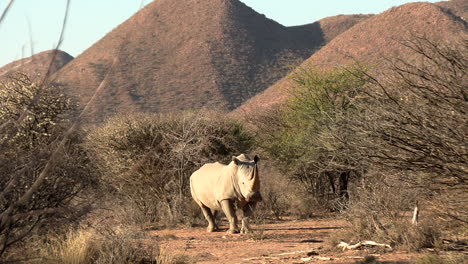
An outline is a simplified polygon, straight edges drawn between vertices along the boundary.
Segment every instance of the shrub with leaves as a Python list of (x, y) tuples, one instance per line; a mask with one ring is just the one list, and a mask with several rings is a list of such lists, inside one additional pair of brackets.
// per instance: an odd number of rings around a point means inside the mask
[(104, 182), (128, 201), (134, 203), (137, 209), (142, 212), (146, 220), (151, 222), (165, 220), (169, 225), (184, 220), (190, 201), (189, 178), (192, 172), (206, 162), (229, 161), (232, 155), (248, 151), (251, 145), (251, 138), (239, 123), (217, 114), (205, 112), (192, 112), (168, 115), (140, 114), (125, 116), (117, 116), (108, 120), (105, 124), (90, 131), (88, 139), (88, 146), (92, 149)]
[(291, 98), (285, 107), (259, 119), (256, 123), (259, 127), (259, 139), (261, 147), (271, 156), (280, 163), (285, 172), (294, 180), (300, 182), (306, 192), (310, 194), (315, 200), (316, 204), (328, 209), (338, 209), (342, 203), (346, 201), (348, 196), (348, 183), (352, 177), (360, 175), (363, 169), (361, 156), (352, 147), (349, 143), (354, 136), (347, 127), (349, 118), (356, 110), (354, 105), (358, 95), (365, 83), (363, 79), (364, 74), (358, 67), (346, 69), (336, 69), (329, 71), (321, 71), (314, 69), (303, 69), (292, 77), (296, 85), (290, 90)]
[(81, 140), (78, 133), (66, 133), (67, 117), (73, 108), (72, 102), (55, 87), (47, 86), (39, 86), (29, 80), (28, 76), (21, 74), (16, 74), (0, 84), (0, 164), (0, 232), (0, 256), (10, 246), (21, 241), (43, 227), (53, 226), (57, 221), (74, 220), (84, 212), (87, 204), (84, 200), (78, 197), (95, 181), (88, 166), (88, 159), (85, 151), (80, 145)]

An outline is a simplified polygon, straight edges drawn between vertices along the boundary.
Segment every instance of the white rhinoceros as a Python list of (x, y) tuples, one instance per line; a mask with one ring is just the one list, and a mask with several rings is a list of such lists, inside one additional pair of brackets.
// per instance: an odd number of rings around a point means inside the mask
[(235, 211), (236, 207), (243, 210), (243, 214), (241, 232), (244, 233), (250, 231), (249, 218), (251, 215), (256, 203), (262, 200), (260, 192), (260, 180), (257, 165), (259, 157), (255, 156), (253, 160), (244, 153), (236, 157), (233, 155), (232, 160), (227, 166), (218, 162), (205, 164), (191, 175), (190, 180), (191, 194), (196, 203), (200, 206), (205, 217), (208, 222), (207, 232), (212, 232), (217, 229), (215, 218), (217, 211), (223, 210), (229, 222), (229, 228), (228, 233), (238, 233), (237, 224), (237, 217)]

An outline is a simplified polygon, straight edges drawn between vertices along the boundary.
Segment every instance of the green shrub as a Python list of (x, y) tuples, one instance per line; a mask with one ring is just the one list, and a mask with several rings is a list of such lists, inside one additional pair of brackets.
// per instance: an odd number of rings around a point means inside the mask
[(365, 83), (363, 79), (364, 74), (358, 67), (346, 69), (334, 69), (330, 71), (321, 71), (313, 69), (303, 69), (292, 77), (296, 85), (290, 92), (291, 98), (285, 107), (257, 119), (258, 133), (258, 143), (265, 152), (276, 161), (286, 175), (300, 184), (305, 192), (309, 193), (316, 206), (330, 210), (340, 209), (342, 205), (348, 199), (348, 184), (351, 179), (359, 177), (363, 170), (360, 153), (354, 150), (349, 143), (354, 136), (347, 128), (349, 117), (356, 111), (355, 102)]

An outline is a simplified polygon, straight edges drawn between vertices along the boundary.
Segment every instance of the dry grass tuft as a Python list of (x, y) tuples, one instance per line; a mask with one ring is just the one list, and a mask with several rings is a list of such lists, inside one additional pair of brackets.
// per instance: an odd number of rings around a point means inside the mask
[(101, 231), (93, 230), (86, 230), (83, 229), (75, 231), (71, 231), (62, 239), (58, 239), (49, 243), (42, 252), (43, 258), (49, 263), (80, 264), (121, 263), (141, 263), (143, 260), (146, 263), (156, 263), (152, 248), (147, 248), (143, 247), (142, 240), (144, 238), (140, 233), (132, 231), (128, 229), (118, 229)]
[(93, 233), (90, 231), (78, 230), (80, 231), (71, 232), (66, 236), (64, 240), (60, 241), (56, 241), (49, 246), (48, 250), (53, 258), (61, 261), (64, 263), (76, 264), (81, 263), (91, 263), (93, 258), (96, 252), (91, 252), (96, 249), (96, 245), (93, 242)]
[(185, 255), (174, 255), (164, 250), (161, 250), (158, 255), (155, 259), (155, 263), (160, 264), (188, 264), (193, 263), (195, 262), (191, 260), (189, 256)]

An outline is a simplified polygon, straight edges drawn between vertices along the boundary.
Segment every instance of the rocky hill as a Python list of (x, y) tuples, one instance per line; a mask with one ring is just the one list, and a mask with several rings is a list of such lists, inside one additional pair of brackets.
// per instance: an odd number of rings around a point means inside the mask
[[(424, 36), (436, 40), (450, 40), (462, 34), (466, 36), (467, 32), (466, 22), (458, 16), (454, 16), (451, 11), (434, 4), (417, 2), (395, 7), (387, 11), (361, 22), (335, 38), (328, 44), (314, 54), (300, 66), (301, 68), (316, 67), (323, 69), (346, 65), (359, 61), (364, 63), (377, 72), (381, 69), (386, 58), (397, 56), (409, 56), (409, 50), (403, 47), (402, 41), (409, 39), (413, 36)], [(249, 100), (242, 106), (234, 111), (235, 114), (245, 115), (262, 108), (267, 108), (284, 102), (288, 95), (287, 89), (294, 85), (290, 78), (286, 77), (281, 80), (263, 92)]]
[(287, 28), (269, 19), (236, 0), (186, 0), (182, 1), (158, 0), (148, 5), (135, 15), (112, 31), (56, 74), (56, 81), (64, 86), (84, 104), (88, 102), (104, 78), (108, 73), (108, 80), (96, 96), (97, 100), (93, 102), (91, 115), (99, 119), (116, 112), (141, 111), (163, 113), (204, 107), (221, 110), (231, 110), (280, 79), (288, 70), (286, 66), (299, 63), (310, 56), (324, 42), (319, 27), (305, 29)]
[(36, 54), (30, 57), (18, 60), (8, 64), (0, 68), (0, 78), (16, 72), (21, 72), (26, 74), (32, 79), (37, 81), (41, 81), (47, 73), (52, 74), (59, 70), (68, 63), (73, 60), (72, 56), (65, 52), (60, 50), (48, 50)]
[(342, 33), (346, 31), (355, 25), (363, 21), (364, 21), (373, 16), (372, 14), (365, 15), (359, 14), (361, 15), (339, 15), (325, 18), (320, 20), (319, 23), (324, 36), (325, 43), (329, 42)]
[(468, 17), (468, 1), (466, 0), (449, 0), (451, 1), (446, 1), (438, 2), (435, 4), (446, 9), (453, 14), (464, 20), (465, 22)]
[(337, 19), (338, 28), (331, 26), (334, 22), (331, 18), (325, 21), (325, 27), (319, 22), (303, 26), (285, 27), (258, 13), (237, 0), (186, 0), (182, 1), (160, 0), (150, 4), (128, 20), (113, 30), (56, 74), (53, 78), (79, 99), (83, 106), (89, 101), (104, 78), (108, 73), (108, 78), (93, 101), (89, 116), (97, 120), (117, 112), (141, 111), (162, 113), (193, 109), (206, 108), (227, 111), (234, 109), (253, 96), (269, 87), (284, 76), (290, 69), (292, 65), (299, 65), (321, 46), (348, 27), (368, 17), (365, 16), (345, 16)]

